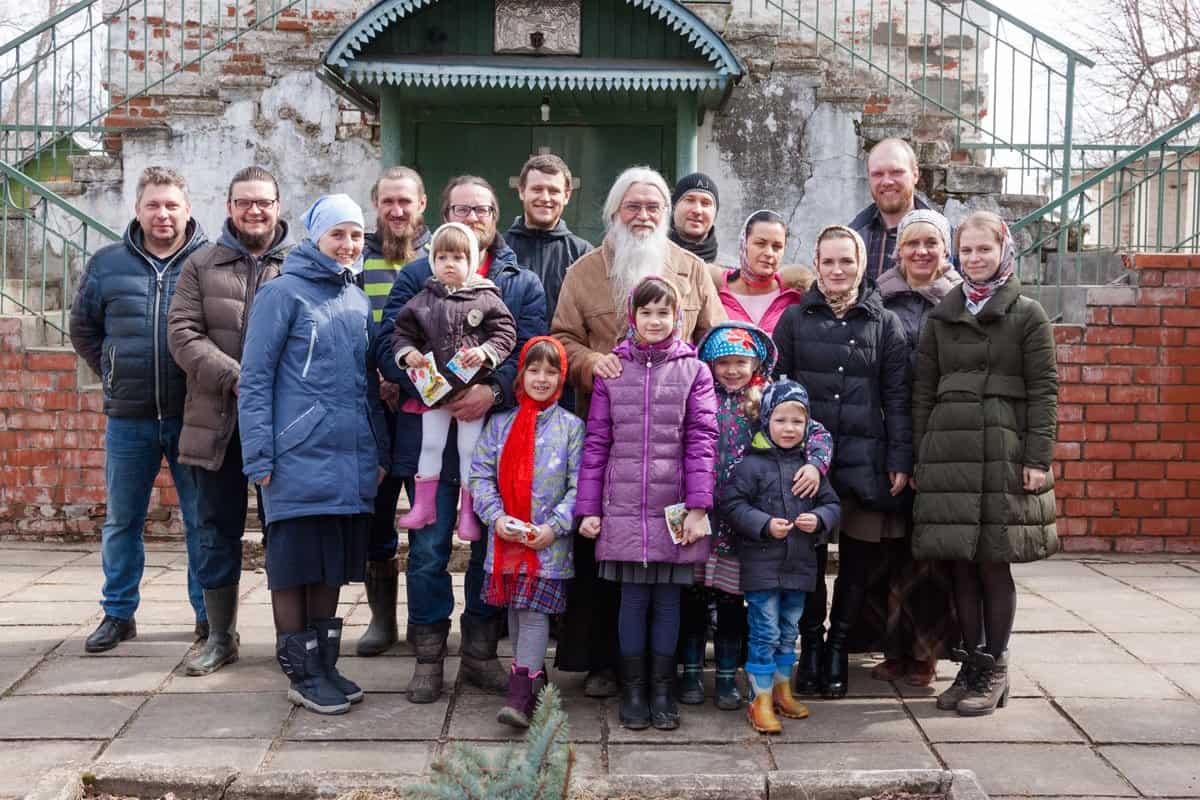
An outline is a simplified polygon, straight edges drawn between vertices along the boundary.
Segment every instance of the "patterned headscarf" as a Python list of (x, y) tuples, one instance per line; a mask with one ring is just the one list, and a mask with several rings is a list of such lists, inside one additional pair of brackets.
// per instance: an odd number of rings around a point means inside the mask
[(765, 286), (770, 284), (775, 280), (773, 275), (766, 278), (755, 275), (750, 268), (747, 243), (749, 233), (753, 225), (763, 222), (770, 224), (779, 224), (783, 226), (786, 238), (787, 228), (786, 221), (777, 212), (767, 209), (760, 209), (749, 216), (743, 226), (739, 238), (739, 275), (747, 284), (755, 286)]
[(1013, 238), (1007, 224), (1002, 222), (1002, 246), (999, 267), (991, 278), (981, 283), (977, 283), (971, 279), (965, 270), (963, 270), (964, 283), (963, 288), (967, 299), (977, 306), (991, 297), (1013, 276), (1015, 264), (1015, 248)]
[[(826, 300), (836, 317), (840, 318), (857, 302), (859, 290), (865, 274), (866, 262), (866, 247), (860, 235), (851, 228), (841, 225), (828, 225), (818, 234), (814, 248), (813, 266), (817, 276), (816, 281), (819, 290)], [(820, 247), (823, 237), (831, 231), (839, 231), (854, 242), (855, 248), (855, 257), (858, 268), (853, 287), (843, 292), (830, 293), (822, 277), (819, 265), (820, 259)]]
[[(770, 437), (769, 426), (770, 418), (774, 410), (780, 405), (787, 402), (797, 402), (804, 406), (808, 418), (805, 422), (811, 424), (811, 415), (809, 397), (807, 390), (801, 383), (784, 378), (766, 388), (762, 401), (759, 422), (761, 434), (774, 446), (774, 442)], [(806, 437), (811, 425), (806, 424)]]
[(915, 224), (924, 223), (933, 227), (938, 233), (942, 241), (944, 252), (944, 258), (930, 278), (930, 283), (952, 268), (950, 257), (952, 246), (951, 225), (945, 216), (931, 209), (915, 209), (905, 215), (901, 220), (897, 228), (896, 243), (893, 257), (902, 276), (909, 281), (900, 256), (900, 245), (904, 237), (904, 231), (909, 227)]

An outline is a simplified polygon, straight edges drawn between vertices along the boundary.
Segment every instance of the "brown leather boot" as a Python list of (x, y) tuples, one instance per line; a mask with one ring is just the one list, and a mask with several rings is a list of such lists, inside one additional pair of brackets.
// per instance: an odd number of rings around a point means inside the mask
[(873, 680), (890, 682), (899, 680), (907, 674), (907, 664), (904, 658), (897, 658), (887, 657), (884, 661), (874, 667), (871, 672), (871, 676)]
[(961, 699), (967, 695), (971, 683), (974, 679), (975, 666), (966, 650), (954, 647), (951, 651), (952, 660), (960, 662), (960, 668), (951, 686), (937, 696), (936, 706), (941, 710), (954, 710)]
[(928, 686), (937, 678), (937, 659), (925, 660), (912, 660), (908, 665), (908, 672), (904, 679), (905, 684), (916, 687), (923, 687)]
[(972, 657), (977, 671), (966, 695), (957, 704), (957, 713), (961, 716), (975, 716), (990, 715), (998, 708), (1003, 708), (1007, 702), (1009, 691), (1006, 652), (998, 659), (982, 650), (978, 650)]
[(773, 684), (772, 693), (773, 708), (778, 714), (791, 719), (803, 719), (809, 717), (809, 712), (806, 706), (795, 699), (791, 690), (790, 681), (777, 681)]
[(748, 718), (751, 725), (757, 732), (772, 734), (782, 733), (782, 726), (774, 711), (773, 692), (758, 692), (748, 708)]

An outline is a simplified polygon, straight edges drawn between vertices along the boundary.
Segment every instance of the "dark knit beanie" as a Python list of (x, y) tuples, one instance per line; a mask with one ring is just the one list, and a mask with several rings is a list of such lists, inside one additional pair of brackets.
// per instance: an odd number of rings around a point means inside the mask
[(685, 193), (691, 191), (702, 191), (711, 195), (718, 210), (720, 202), (718, 188), (712, 178), (703, 173), (696, 172), (683, 177), (677, 183), (671, 198), (672, 206), (676, 205)]

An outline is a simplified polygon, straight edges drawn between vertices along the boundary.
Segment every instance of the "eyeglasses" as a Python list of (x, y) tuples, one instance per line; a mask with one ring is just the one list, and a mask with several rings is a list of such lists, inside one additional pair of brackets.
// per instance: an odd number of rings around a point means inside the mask
[(451, 216), (457, 219), (468, 219), (473, 213), (478, 219), (483, 220), (491, 218), (497, 211), (492, 205), (486, 205), (474, 206), (462, 204), (455, 204), (449, 206)]
[(232, 201), (235, 208), (244, 211), (249, 209), (253, 206), (260, 210), (265, 211), (273, 207), (278, 199), (247, 199), (239, 198)]
[(622, 204), (621, 208), (624, 213), (631, 216), (640, 216), (643, 211), (650, 217), (657, 218), (664, 208), (660, 203), (640, 203), (628, 202)]

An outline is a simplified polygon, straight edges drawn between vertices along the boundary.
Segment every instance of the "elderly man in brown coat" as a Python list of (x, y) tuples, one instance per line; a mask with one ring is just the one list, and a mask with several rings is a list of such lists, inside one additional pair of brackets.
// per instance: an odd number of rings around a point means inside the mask
[[(632, 167), (619, 175), (608, 195), (603, 211), (607, 234), (601, 246), (580, 258), (567, 270), (550, 332), (564, 344), (568, 357), (568, 379), (576, 390), (576, 412), (586, 419), (595, 377), (614, 378), (620, 374), (620, 360), (611, 352), (628, 330), (626, 305), (629, 292), (644, 277), (657, 274), (671, 282), (681, 297), (683, 338), (697, 343), (710, 328), (727, 318), (703, 260), (667, 240), (671, 215), (670, 191), (662, 175), (647, 167)], [(616, 693), (613, 667), (618, 657), (617, 634), (618, 586), (596, 579), (594, 541), (575, 536), (576, 577), (568, 583), (568, 609), (559, 634), (555, 666), (564, 671), (588, 671), (584, 689), (589, 696), (606, 696)]]
[(243, 474), (236, 401), (244, 335), (252, 298), (261, 284), (277, 276), (291, 244), (286, 223), (279, 218), (279, 192), (275, 177), (257, 166), (240, 170), (231, 181), (227, 198), (227, 218), (218, 242), (194, 252), (184, 264), (168, 314), (168, 345), (172, 355), (188, 377), (180, 446), (180, 462), (191, 465), (198, 489), (199, 558), (196, 568), (211, 628), (204, 648), (186, 664), (187, 675), (206, 675), (238, 659), (236, 620), (243, 536), (247, 511), (247, 482)]

